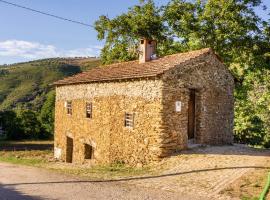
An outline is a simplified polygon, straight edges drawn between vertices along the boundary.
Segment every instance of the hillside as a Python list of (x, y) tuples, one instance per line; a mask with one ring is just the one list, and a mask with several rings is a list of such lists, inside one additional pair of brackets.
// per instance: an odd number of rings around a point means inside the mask
[(0, 66), (0, 110), (6, 110), (14, 108), (18, 108), (29, 109), (38, 111), (41, 107), (46, 99), (46, 95), (54, 88), (50, 85), (55, 81), (63, 78), (86, 70), (99, 65), (100, 61), (95, 58), (53, 58), (51, 59), (46, 59), (33, 61), (24, 63), (20, 63), (9, 65), (4, 65)]

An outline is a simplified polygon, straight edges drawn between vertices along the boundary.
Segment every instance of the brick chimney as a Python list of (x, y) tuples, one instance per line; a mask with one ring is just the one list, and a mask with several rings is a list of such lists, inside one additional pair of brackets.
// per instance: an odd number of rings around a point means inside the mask
[(142, 39), (140, 40), (139, 57), (139, 63), (144, 63), (148, 61), (156, 59), (156, 48), (157, 44), (156, 40)]

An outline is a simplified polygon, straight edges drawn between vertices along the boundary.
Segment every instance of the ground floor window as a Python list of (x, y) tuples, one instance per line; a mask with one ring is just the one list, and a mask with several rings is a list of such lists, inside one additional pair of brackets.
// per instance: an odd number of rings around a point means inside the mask
[(72, 163), (73, 159), (73, 139), (69, 137), (67, 137), (66, 140), (66, 162), (71, 163)]
[(93, 159), (94, 155), (93, 157), (94, 154), (94, 151), (92, 146), (88, 144), (84, 144), (84, 158), (87, 159)]

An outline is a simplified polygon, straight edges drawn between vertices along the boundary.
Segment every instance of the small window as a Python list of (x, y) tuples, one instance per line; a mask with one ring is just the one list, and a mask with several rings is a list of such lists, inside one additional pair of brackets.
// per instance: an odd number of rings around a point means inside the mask
[(67, 114), (72, 115), (72, 103), (73, 102), (70, 101), (66, 102), (66, 104)]
[(86, 118), (92, 118), (92, 103), (86, 103)]
[(128, 113), (126, 111), (125, 116), (125, 127), (133, 128), (134, 126), (134, 114)]
[(93, 159), (94, 155), (93, 157), (94, 153), (93, 148), (92, 146), (88, 144), (84, 144), (84, 158), (87, 159)]

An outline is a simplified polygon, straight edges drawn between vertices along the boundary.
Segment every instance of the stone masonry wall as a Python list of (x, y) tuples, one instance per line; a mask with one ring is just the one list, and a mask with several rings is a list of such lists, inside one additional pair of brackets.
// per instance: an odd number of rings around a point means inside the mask
[[(164, 73), (160, 79), (150, 79), (84, 84), (61, 86), (56, 88), (55, 134), (55, 153), (64, 161), (66, 157), (66, 136), (71, 137), (74, 141), (73, 161), (77, 163), (93, 162), (98, 163), (106, 163), (123, 162), (130, 165), (146, 164), (188, 147), (188, 105), (190, 93), (190, 89), (194, 89), (196, 102), (195, 142), (203, 144), (230, 144), (233, 140), (233, 109), (234, 103), (233, 94), (234, 84), (233, 77), (223, 64), (214, 55), (209, 55), (202, 58), (198, 57), (190, 65), (175, 67)], [(90, 161), (84, 159), (84, 144), (90, 144), (94, 149), (94, 159)], [(124, 126), (124, 120), (125, 112), (134, 113), (134, 128), (128, 128)], [(85, 107), (87, 102), (91, 102), (93, 106), (93, 119), (87, 119)], [(65, 101), (72, 101), (73, 115), (66, 114)], [(176, 112), (176, 101), (181, 102), (180, 111)]]
[[(216, 145), (221, 144), (231, 144), (233, 141), (233, 128), (234, 108), (233, 110), (234, 102), (233, 94), (234, 84), (233, 77), (223, 64), (218, 59), (213, 56), (208, 56), (207, 58), (197, 59), (192, 64), (174, 68), (166, 73), (163, 77), (164, 84), (163, 91), (163, 104), (162, 135), (161, 137), (165, 139), (162, 142), (162, 156), (167, 156), (178, 150), (187, 148), (188, 134), (188, 105), (190, 89), (195, 89), (196, 93), (196, 103), (195, 114), (196, 118), (195, 127), (195, 142), (203, 144), (212, 144)], [(175, 111), (175, 101), (181, 101), (182, 108), (180, 113)]]
[[(61, 153), (61, 159), (65, 161), (66, 151), (66, 136), (73, 138), (74, 142), (73, 161), (77, 163), (89, 162), (84, 159), (84, 142), (94, 147), (94, 161), (90, 162), (102, 163), (124, 162), (131, 165), (148, 163), (159, 158), (160, 150), (156, 144), (160, 139), (161, 107), (162, 81), (158, 80), (142, 80), (131, 82), (116, 82), (93, 84), (88, 84), (61, 86), (56, 88), (55, 137), (55, 146)], [(134, 113), (135, 115), (134, 120), (135, 124), (133, 129), (124, 127), (124, 118), (125, 112)], [(92, 119), (85, 118), (85, 108), (86, 102), (92, 102), (93, 108), (93, 115)], [(72, 100), (72, 115), (67, 114), (64, 102)]]

